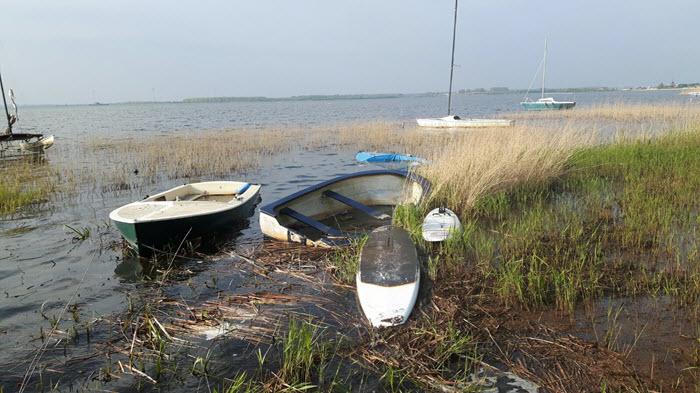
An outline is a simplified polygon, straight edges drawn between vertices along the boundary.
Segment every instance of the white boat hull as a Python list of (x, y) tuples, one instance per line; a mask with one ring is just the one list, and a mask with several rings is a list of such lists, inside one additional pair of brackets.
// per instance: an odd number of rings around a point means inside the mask
[(261, 208), (259, 221), (261, 229), (264, 235), (278, 240), (326, 247), (334, 245), (334, 237), (309, 238), (295, 229), (297, 222), (293, 217), (283, 214), (283, 209), (287, 208), (295, 211), (314, 220), (320, 221), (348, 210), (348, 206), (334, 199), (324, 196), (324, 191), (331, 190), (366, 206), (393, 206), (413, 203), (417, 204), (429, 193), (430, 185), (421, 177), (411, 173), (387, 170), (380, 170), (357, 173), (344, 176), (313, 186)]
[(441, 212), (439, 207), (428, 213), (422, 225), (422, 235), (425, 240), (431, 242), (438, 242), (445, 241), (461, 231), (462, 227), (461, 223), (457, 215), (449, 209), (445, 208)]
[(415, 304), (418, 295), (420, 283), (420, 266), (415, 245), (412, 240), (409, 233), (404, 229), (392, 226), (384, 226), (376, 229), (372, 232), (362, 249), (356, 279), (358, 301), (364, 315), (372, 326), (379, 327), (403, 324), (409, 317)]
[(47, 137), (43, 137), (40, 139), (35, 141), (31, 141), (21, 142), (19, 145), (21, 150), (26, 151), (42, 151), (47, 149), (51, 147), (54, 143), (54, 135), (51, 135)]
[(416, 119), (417, 124), (422, 127), (435, 128), (474, 128), (497, 127), (510, 127), (515, 125), (515, 120), (501, 119), (462, 119), (456, 116), (450, 116), (442, 118), (423, 118)]

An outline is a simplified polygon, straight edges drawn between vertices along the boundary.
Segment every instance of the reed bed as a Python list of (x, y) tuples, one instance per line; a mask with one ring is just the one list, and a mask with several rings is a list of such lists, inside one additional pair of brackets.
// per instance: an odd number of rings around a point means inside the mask
[(53, 169), (47, 165), (41, 156), (31, 156), (20, 159), (2, 162), (2, 173), (0, 176), (0, 215), (9, 214), (13, 213), (26, 206), (49, 197), (56, 189), (55, 179), (57, 175)]
[(435, 202), (445, 204), (459, 212), (466, 212), (472, 209), (479, 199), (518, 184), (535, 184), (562, 174), (567, 160), (576, 150), (595, 141), (596, 134), (570, 124), (567, 128), (555, 130), (520, 126), (512, 129), (504, 129), (482, 130), (463, 134), (458, 138), (443, 141), (443, 145), (432, 145), (439, 152), (433, 158), (433, 164), (420, 169), (420, 173), (425, 175), (432, 182)]
[(585, 107), (576, 107), (570, 110), (550, 111), (527, 111), (508, 114), (508, 118), (517, 119), (567, 119), (579, 121), (593, 121), (608, 120), (621, 123), (636, 122), (675, 123), (700, 122), (700, 105), (692, 103), (637, 104), (619, 103), (602, 103)]

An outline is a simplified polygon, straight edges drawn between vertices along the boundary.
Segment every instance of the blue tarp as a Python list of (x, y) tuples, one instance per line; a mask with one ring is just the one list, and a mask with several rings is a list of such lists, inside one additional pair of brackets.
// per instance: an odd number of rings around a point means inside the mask
[(359, 152), (356, 156), (356, 160), (360, 162), (392, 162), (413, 161), (423, 163), (427, 161), (422, 158), (415, 157), (408, 155), (403, 155), (387, 153), (369, 152)]

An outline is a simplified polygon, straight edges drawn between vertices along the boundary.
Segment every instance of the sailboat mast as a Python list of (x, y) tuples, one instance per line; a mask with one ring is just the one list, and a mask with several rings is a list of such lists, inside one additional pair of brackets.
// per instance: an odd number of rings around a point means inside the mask
[(448, 98), (448, 108), (447, 115), (449, 116), (451, 112), (451, 103), (452, 87), (453, 79), (454, 59), (456, 36), (457, 9), (458, 7), (458, 0), (455, 0), (454, 22), (453, 27), (453, 33), (452, 50), (451, 63), (450, 80)]
[(543, 69), (542, 88), (542, 97), (540, 98), (544, 98), (545, 92), (545, 85), (546, 69), (547, 49), (547, 38), (545, 38), (544, 51)]
[(11, 133), (12, 126), (12, 122), (10, 120), (10, 115), (8, 109), (4, 90), (4, 86), (3, 86), (1, 74), (0, 75), (0, 92), (2, 95), (4, 106), (7, 121), (8, 125), (8, 129)]

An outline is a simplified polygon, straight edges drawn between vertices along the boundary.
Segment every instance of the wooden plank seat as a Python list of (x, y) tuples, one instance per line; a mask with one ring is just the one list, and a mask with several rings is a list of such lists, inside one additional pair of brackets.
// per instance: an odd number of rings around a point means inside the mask
[(344, 236), (341, 232), (309, 217), (302, 214), (292, 209), (286, 207), (280, 210), (280, 214), (288, 216), (304, 224), (320, 231), (328, 235), (333, 236)]
[(382, 220), (390, 219), (392, 217), (390, 215), (383, 213), (361, 203), (351, 199), (343, 195), (337, 193), (331, 190), (325, 190), (323, 193), (324, 196), (329, 197), (349, 206), (361, 211), (377, 219)]

